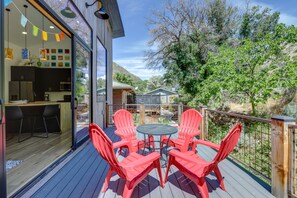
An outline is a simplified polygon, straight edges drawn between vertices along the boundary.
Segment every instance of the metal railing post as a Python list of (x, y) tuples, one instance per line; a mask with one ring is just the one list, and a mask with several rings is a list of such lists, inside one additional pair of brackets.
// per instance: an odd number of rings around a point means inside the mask
[(108, 127), (109, 121), (109, 106), (107, 102), (106, 105), (106, 124), (105, 122), (106, 126), (107, 127)]
[(141, 104), (140, 105), (140, 124), (145, 124), (145, 107), (143, 103)]
[(184, 104), (180, 103), (179, 102), (178, 109), (178, 124), (180, 124), (181, 119), (181, 115), (183, 111), (182, 110), (183, 106), (182, 105)]
[(208, 120), (207, 109), (209, 109), (205, 106), (202, 106), (201, 110), (202, 116), (201, 131), (201, 139), (204, 140), (207, 138), (208, 128)]
[(288, 179), (289, 153), (289, 130), (288, 126), (295, 123), (295, 119), (291, 117), (285, 116), (272, 116), (271, 135), (271, 143), (272, 147), (271, 149), (272, 163), (271, 180), (272, 194), (276, 197), (288, 197)]

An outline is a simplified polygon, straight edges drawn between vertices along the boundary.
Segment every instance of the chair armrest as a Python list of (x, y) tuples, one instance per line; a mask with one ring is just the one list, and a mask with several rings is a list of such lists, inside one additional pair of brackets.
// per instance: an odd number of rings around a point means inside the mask
[(131, 150), (132, 152), (133, 148), (131, 142), (123, 140), (118, 142), (113, 143), (113, 147), (114, 149), (119, 148), (125, 146), (127, 146), (130, 152)]
[(155, 160), (159, 160), (160, 156), (160, 154), (156, 152), (154, 152), (137, 160), (126, 165), (120, 165), (124, 168), (136, 168), (140, 166), (148, 164), (154, 162)]
[[(189, 155), (185, 155), (185, 153), (178, 150), (172, 150), (169, 152), (169, 156), (177, 157), (181, 159), (189, 162), (193, 162), (193, 158), (188, 156)], [(187, 152), (191, 152), (193, 151), (189, 151)]]
[(220, 145), (213, 143), (209, 141), (201, 140), (198, 140), (194, 141), (193, 149), (194, 148), (196, 148), (197, 144), (201, 144), (215, 149), (219, 150), (220, 146)]

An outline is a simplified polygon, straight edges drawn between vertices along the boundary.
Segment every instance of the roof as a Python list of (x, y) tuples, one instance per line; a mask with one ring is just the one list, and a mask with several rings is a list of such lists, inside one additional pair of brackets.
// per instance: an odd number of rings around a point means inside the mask
[(152, 91), (146, 93), (143, 95), (179, 95), (175, 92), (171, 91), (161, 88), (157, 88), (159, 89), (156, 89)]
[(118, 82), (114, 81), (113, 82), (113, 87), (112, 85), (113, 89), (130, 89), (134, 90), (134, 87), (130, 85)]
[(112, 38), (117, 38), (125, 36), (124, 29), (120, 13), (118, 5), (117, 0), (110, 0), (106, 1), (102, 1), (103, 6), (106, 11), (109, 15), (109, 20), (112, 30)]

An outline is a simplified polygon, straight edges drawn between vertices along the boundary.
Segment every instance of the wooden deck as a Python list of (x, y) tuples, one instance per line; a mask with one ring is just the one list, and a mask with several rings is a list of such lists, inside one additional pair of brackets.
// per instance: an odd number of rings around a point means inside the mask
[[(65, 161), (58, 165), (55, 169), (42, 179), (22, 197), (59, 197), (63, 198), (68, 197), (81, 197), (88, 198), (90, 197), (111, 198), (121, 197), (124, 185), (124, 181), (115, 174), (112, 178), (106, 193), (101, 193), (102, 185), (109, 167), (105, 161), (101, 158), (95, 150), (92, 144), (88, 141), (67, 158)], [(219, 166), (222, 172), (227, 190), (227, 192), (222, 191), (214, 175), (208, 175), (207, 180), (210, 197), (260, 197), (273, 197), (269, 192), (245, 172), (228, 160), (224, 160)], [(177, 198), (200, 197), (197, 187), (188, 179), (173, 167), (169, 176), (169, 181), (165, 184), (165, 188), (160, 188), (157, 174), (154, 169), (147, 178), (135, 188), (132, 197), (148, 197), (155, 198), (164, 197), (168, 198), (172, 197)], [(215, 155), (215, 151), (202, 146), (198, 148), (199, 155), (210, 160)], [(115, 128), (107, 128), (105, 131), (114, 142), (120, 138), (113, 134)], [(165, 173), (165, 168), (163, 168), (163, 177)]]

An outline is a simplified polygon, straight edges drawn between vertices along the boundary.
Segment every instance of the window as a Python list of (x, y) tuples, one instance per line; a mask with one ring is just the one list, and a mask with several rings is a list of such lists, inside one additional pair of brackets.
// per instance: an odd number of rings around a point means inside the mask
[(106, 100), (106, 55), (107, 55), (105, 47), (102, 44), (98, 38), (97, 39), (97, 57), (96, 82), (97, 97), (97, 102)]

